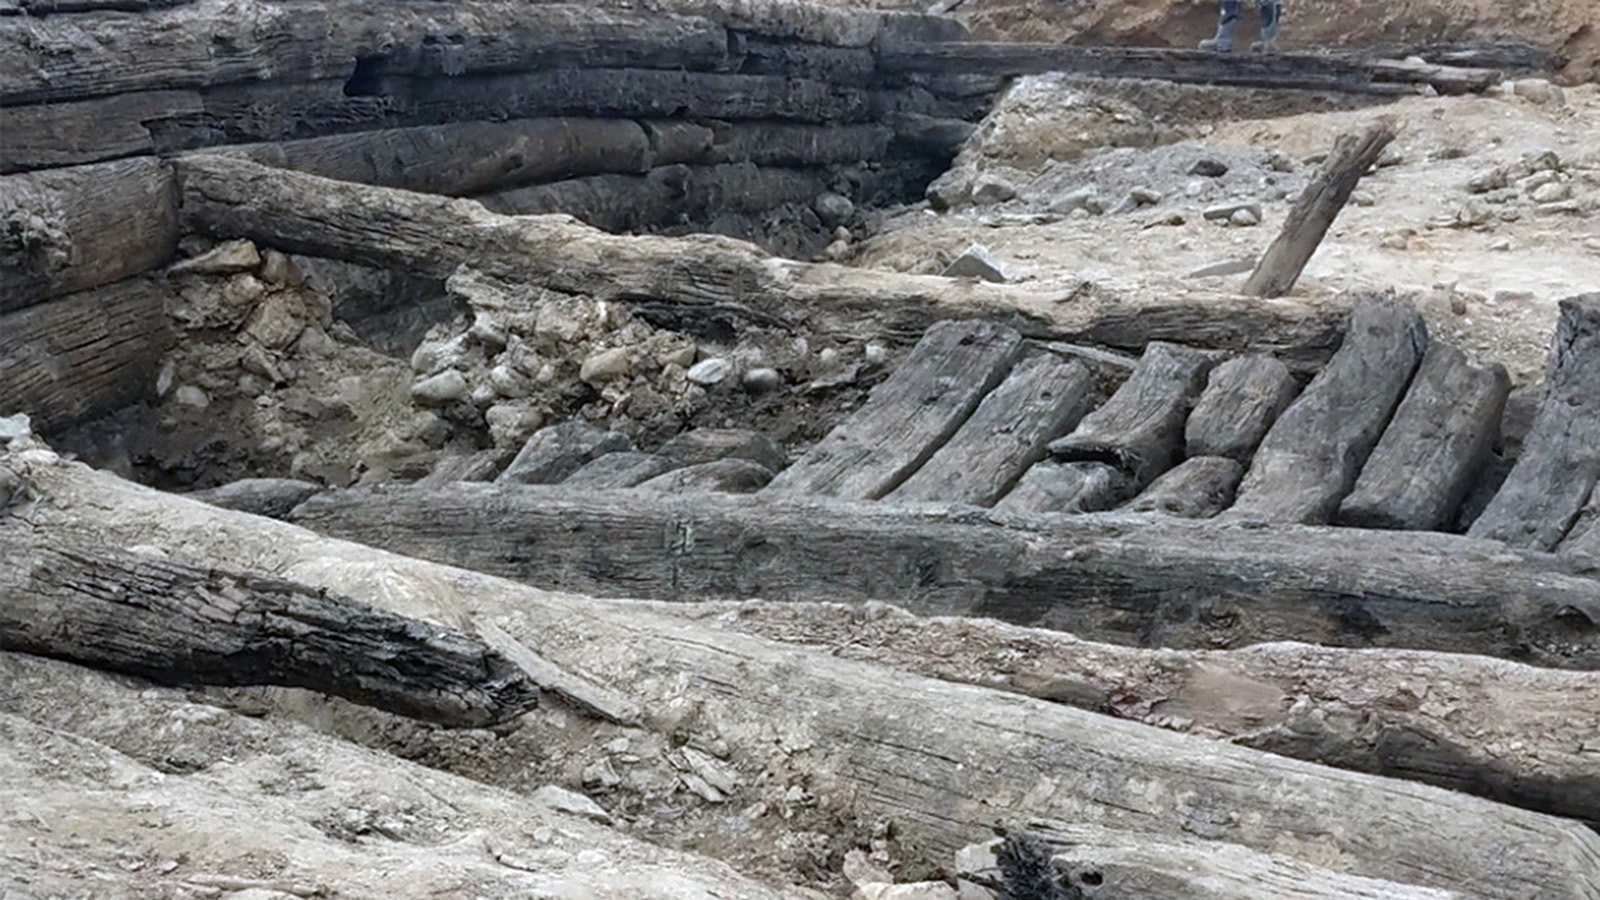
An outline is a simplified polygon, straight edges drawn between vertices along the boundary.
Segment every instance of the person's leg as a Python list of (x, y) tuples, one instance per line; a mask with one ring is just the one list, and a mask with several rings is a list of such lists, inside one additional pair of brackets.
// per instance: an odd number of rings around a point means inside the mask
[(1218, 30), (1214, 37), (1200, 42), (1200, 49), (1220, 53), (1232, 52), (1233, 46), (1233, 34), (1239, 16), (1240, 0), (1221, 0)]
[(1276, 51), (1276, 41), (1278, 36), (1281, 18), (1281, 0), (1258, 0), (1258, 9), (1261, 31), (1261, 38), (1252, 44), (1252, 50), (1262, 53), (1271, 53)]

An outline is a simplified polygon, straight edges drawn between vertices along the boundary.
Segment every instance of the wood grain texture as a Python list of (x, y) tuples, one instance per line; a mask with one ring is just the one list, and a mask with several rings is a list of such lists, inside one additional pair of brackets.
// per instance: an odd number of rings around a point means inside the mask
[(1271, 427), (1257, 451), (1239, 491), (1233, 513), (1269, 521), (1320, 524), (1331, 520), (1387, 425), (1425, 351), (1429, 338), (1421, 315), (1408, 304), (1379, 297), (1360, 304), (1352, 313), (1349, 331), (1342, 348)]
[[(922, 618), (899, 609), (841, 604), (757, 602), (652, 605), (715, 626), (781, 641), (833, 647), (839, 655), (933, 677), (1004, 690), (1342, 768), (1428, 783), (1551, 814), (1600, 823), (1600, 772), (1593, 763), (1594, 726), (1588, 700), (1600, 686), (1600, 673), (1560, 671), (1471, 655), (1385, 649), (1352, 650), (1279, 642), (1228, 650), (1143, 649), (1088, 641), (1068, 634), (970, 618)], [(1435, 702), (1416, 703), (1416, 685), (1424, 679)]]
[(100, 415), (153, 391), (160, 360), (173, 340), (166, 312), (169, 290), (147, 279), (135, 278), (0, 316), (0, 408), (29, 413), (37, 430), (47, 432)]
[(0, 106), (52, 102), (136, 91), (192, 88), (247, 81), (345, 79), (401, 74), (426, 76), (527, 70), (554, 66), (716, 68), (727, 58), (726, 29), (703, 18), (658, 13), (643, 14), (582, 4), (532, 4), (487, 0), (434, 7), (389, 0), (317, 0), (291, 3), (248, 0), (201, 0), (181, 7), (135, 15), (110, 12), (38, 19), (0, 18)]
[(374, 131), (301, 140), (218, 148), (215, 152), (334, 179), (454, 196), (467, 196), (603, 172), (644, 173), (652, 164), (650, 143), (639, 124), (629, 120), (556, 118), (492, 122), (475, 122)]
[(984, 322), (935, 324), (884, 383), (874, 388), (866, 402), (797, 461), (778, 475), (766, 489), (767, 494), (820, 495), (859, 500), (877, 500), (898, 487), (951, 439), (984, 399), (1007, 375), (1021, 350), (1021, 338), (1014, 330)]
[(155, 154), (159, 149), (151, 122), (198, 117), (205, 109), (198, 91), (149, 91), (81, 101), (5, 107), (0, 105), (0, 175), (43, 168), (81, 165), (124, 157)]
[(1186, 420), (1200, 393), (1212, 361), (1201, 353), (1161, 342), (1151, 342), (1132, 373), (1104, 405), (1085, 416), (1071, 433), (1048, 444), (1050, 453), (1062, 461), (1110, 463), (1126, 471), (1140, 488), (1181, 460), (1184, 453), (1184, 433)]
[(1103, 511), (1117, 507), (1139, 491), (1139, 485), (1130, 474), (1116, 465), (1093, 461), (1065, 462), (1047, 458), (1030, 467), (1011, 491), (996, 504), (996, 510), (1007, 513), (1062, 513), (1073, 514)]
[(1190, 456), (1225, 456), (1247, 464), (1270, 427), (1296, 397), (1300, 389), (1288, 367), (1272, 356), (1255, 355), (1227, 360), (1209, 371), (1205, 388), (1185, 424), (1186, 453)]
[(1089, 638), (1147, 646), (1230, 647), (1279, 639), (1345, 646), (1406, 647), (1497, 656), (1568, 668), (1600, 668), (1600, 629), (1577, 610), (1600, 610), (1600, 581), (1565, 574), (1563, 561), (1547, 554), (1509, 552), (1502, 544), (1434, 533), (1278, 526), (1233, 528), (1222, 523), (1114, 513), (1091, 515), (985, 515), (966, 506), (949, 509), (817, 499), (702, 495), (687, 501), (638, 493), (458, 485), (438, 492), (405, 488), (320, 494), (298, 507), (293, 521), (320, 532), (436, 561), (529, 581), (537, 586), (601, 595), (673, 600), (764, 598), (853, 602), (889, 598), (920, 614), (972, 614), (1066, 630)]
[(1074, 427), (1092, 406), (1095, 398), (1092, 376), (1083, 364), (1041, 352), (1022, 360), (998, 387), (984, 397), (978, 408), (941, 449), (908, 480), (883, 498), (891, 502), (945, 502), (991, 506), (1008, 492), (1032, 465), (1045, 457), (1049, 441)]
[(1441, 531), (1449, 527), (1497, 444), (1500, 423), (1510, 389), (1510, 379), (1501, 365), (1476, 366), (1458, 349), (1436, 342), (1429, 346), (1405, 396), (1365, 465), (1350, 494), (1341, 504), (1337, 518), (1343, 524), (1367, 527)]
[(1190, 458), (1158, 477), (1126, 506), (1130, 511), (1163, 513), (1186, 518), (1211, 518), (1231, 506), (1244, 473), (1244, 467), (1236, 460), (1227, 457), (1200, 456)]
[(1396, 135), (1398, 126), (1393, 121), (1381, 120), (1361, 133), (1348, 133), (1337, 138), (1333, 149), (1291, 207), (1281, 231), (1263, 254), (1241, 291), (1247, 295), (1263, 297), (1281, 297), (1289, 292), (1363, 176), (1370, 170)]
[(1138, 349), (1154, 338), (1236, 350), (1270, 350), (1302, 363), (1324, 361), (1338, 344), (1345, 317), (1340, 303), (1261, 302), (1234, 297), (1140, 298), (1093, 293), (1069, 298), (1014, 287), (776, 259), (747, 243), (711, 236), (679, 238), (608, 236), (565, 219), (549, 217), (512, 218), (489, 213), (479, 204), (328, 180), (224, 157), (197, 154), (178, 160), (186, 227), (218, 237), (249, 237), (261, 244), (441, 279), (464, 263), (500, 278), (613, 301), (650, 301), (689, 311), (709, 309), (769, 324), (777, 320), (865, 335), (918, 333), (939, 319), (993, 316), (1032, 336)]
[(175, 254), (179, 235), (178, 190), (169, 164), (149, 156), (86, 166), (0, 177), (0, 314), (50, 299), (116, 282), (155, 268)]
[(1550, 549), (1556, 547), (1571, 528), (1600, 477), (1600, 368), (1600, 293), (1579, 295), (1560, 301), (1558, 322), (1548, 359), (1544, 396), (1520, 456), (1500, 490), (1469, 531), (1472, 536), (1501, 540), (1515, 547)]
[[(696, 731), (717, 734), (728, 746), (728, 763), (749, 786), (773, 765), (806, 782), (824, 814), (869, 820), (890, 816), (904, 852), (918, 858), (943, 858), (987, 835), (995, 822), (1086, 821), (1128, 836), (1213, 840), (1316, 864), (1336, 852), (1342, 872), (1356, 876), (1467, 892), (1494, 900), (1579, 900), (1600, 891), (1600, 837), (1583, 826), (1440, 789), (1333, 769), (1014, 695), (940, 682), (831, 655), (824, 649), (785, 647), (621, 604), (543, 592), (472, 572), (447, 569), (338, 541), (281, 523), (244, 517), (164, 496), (76, 467), (41, 459), (27, 462), (23, 473), (46, 499), (33, 526), (46, 542), (74, 532), (121, 544), (151, 542), (188, 554), (230, 553), (330, 590), (387, 605), (456, 606), (464, 617), (487, 620), (564, 670), (583, 673), (638, 705), (649, 728), (669, 732), (674, 710), (694, 708)], [(705, 496), (683, 506), (751, 503), (770, 510), (770, 500)], [(894, 508), (867, 503), (863, 516)]]
[(0, 525), (0, 548), (14, 563), (0, 573), (0, 649), (57, 657), (171, 684), (282, 685), (315, 690), (401, 714), (451, 726), (482, 727), (508, 720), (537, 704), (537, 689), (527, 676), (473, 635), (366, 607), (303, 585), (245, 572), (195, 566), (117, 549), (41, 541), (18, 523)]

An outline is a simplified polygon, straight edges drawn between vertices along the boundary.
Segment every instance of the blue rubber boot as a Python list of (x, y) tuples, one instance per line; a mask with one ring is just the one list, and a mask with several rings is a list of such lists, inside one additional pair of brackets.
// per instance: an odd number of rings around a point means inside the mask
[(1276, 52), (1276, 41), (1278, 36), (1281, 17), (1281, 5), (1279, 0), (1258, 0), (1258, 11), (1260, 19), (1261, 35), (1260, 39), (1252, 44), (1252, 50), (1257, 53), (1271, 53)]
[(1212, 38), (1201, 41), (1198, 47), (1202, 50), (1218, 53), (1231, 53), (1233, 49), (1233, 35), (1239, 16), (1240, 0), (1221, 0), (1217, 34)]

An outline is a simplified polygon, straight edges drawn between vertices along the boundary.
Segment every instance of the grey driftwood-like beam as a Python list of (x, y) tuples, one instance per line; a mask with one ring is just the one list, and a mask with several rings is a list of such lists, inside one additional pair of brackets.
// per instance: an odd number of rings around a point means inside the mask
[(647, 302), (691, 314), (712, 312), (771, 324), (789, 322), (855, 334), (920, 334), (933, 320), (990, 316), (1005, 319), (1029, 336), (1139, 348), (1154, 339), (1237, 350), (1260, 348), (1301, 363), (1323, 361), (1338, 346), (1346, 314), (1339, 304), (1263, 303), (1238, 297), (1128, 298), (1066, 297), (1004, 286), (777, 259), (747, 243), (714, 236), (673, 238), (610, 235), (560, 217), (507, 217), (487, 212), (477, 203), (334, 181), (221, 156), (198, 154), (178, 159), (185, 227), (218, 237), (248, 237), (269, 246), (444, 278), (464, 264), (499, 278), (612, 301)]
[[(116, 545), (153, 544), (184, 560), (223, 554), (359, 600), (412, 610), (411, 614), (487, 620), (564, 670), (583, 673), (634, 702), (650, 728), (666, 733), (716, 734), (728, 747), (725, 764), (740, 802), (803, 783), (816, 799), (818, 814), (868, 821), (889, 817), (907, 858), (940, 859), (988, 835), (995, 822), (1092, 821), (1119, 840), (1201, 839), (1221, 852), (1236, 845), (1318, 866), (1333, 857), (1346, 875), (1463, 892), (1492, 900), (1585, 900), (1600, 890), (1600, 836), (1575, 823), (1432, 787), (1333, 769), (1025, 697), (928, 679), (815, 649), (778, 645), (622, 604), (546, 592), (476, 573), (434, 565), (319, 536), (305, 529), (192, 503), (35, 453), (11, 459), (42, 498), (30, 518), (41, 543), (62, 542), (73, 534)], [(759, 778), (781, 766), (784, 779)]]
[(50, 656), (168, 683), (196, 685), (281, 685), (311, 689), (420, 719), (453, 726), (481, 727), (502, 722), (534, 706), (539, 695), (528, 676), (473, 635), (366, 607), (315, 589), (259, 574), (196, 566), (114, 548), (39, 539), (24, 522), (0, 518), (0, 550), (9, 562), (0, 573), (0, 649)]
[(332, 536), (558, 589), (608, 596), (677, 600), (764, 598), (798, 601), (894, 600), (921, 614), (973, 614), (1065, 630), (1088, 638), (1148, 646), (1229, 647), (1274, 640), (1303, 640), (1334, 645), (1420, 648), (1522, 659), (1565, 668), (1600, 668), (1600, 581), (1565, 574), (1557, 558), (1450, 535), (1281, 526), (1232, 526), (1124, 514), (990, 517), (973, 508), (898, 507), (894, 504), (703, 495), (681, 498), (551, 487), (458, 484), (438, 491), (402, 487), (324, 493), (310, 499), (293, 513), (291, 521)]

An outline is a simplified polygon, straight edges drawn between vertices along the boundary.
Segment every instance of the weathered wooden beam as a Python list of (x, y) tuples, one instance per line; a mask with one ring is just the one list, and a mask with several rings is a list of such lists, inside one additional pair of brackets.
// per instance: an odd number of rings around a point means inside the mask
[(87, 543), (42, 539), (28, 528), (0, 522), (0, 552), (11, 562), (0, 570), (0, 649), (56, 657), (171, 684), (280, 685), (311, 689), (408, 716), (452, 726), (483, 727), (511, 719), (535, 705), (538, 691), (527, 676), (474, 635), (374, 609), (295, 583), (246, 572), (198, 566)]
[(1408, 390), (1374, 450), (1365, 463), (1350, 495), (1341, 502), (1338, 518), (1343, 525), (1420, 530), (1444, 530), (1454, 523), (1458, 510), (1494, 450), (1510, 386), (1509, 376), (1501, 365), (1474, 366), (1459, 349), (1434, 341), (1427, 349)]
[(448, 76), (566, 66), (660, 68), (712, 70), (724, 64), (728, 45), (726, 29), (704, 18), (663, 13), (639, 13), (588, 4), (528, 4), (495, 0), (423, 8), (397, 0), (314, 0), (285, 4), (199, 0), (190, 5), (136, 15), (112, 12), (34, 19), (0, 18), (0, 106), (54, 102), (136, 91), (193, 88), (246, 81), (348, 79), (354, 93), (373, 79), (389, 75)]
[(1222, 55), (1192, 50), (969, 41), (902, 46), (880, 52), (878, 64), (881, 71), (985, 74), (1011, 76), (1059, 72), (1107, 78), (1135, 78), (1218, 85), (1376, 93), (1412, 92), (1415, 86), (1429, 85), (1442, 94), (1481, 92), (1501, 81), (1499, 71), (1341, 57), (1317, 54)]
[(642, 173), (653, 165), (650, 142), (639, 123), (625, 119), (552, 118), (493, 122), (473, 122), (365, 132), (301, 140), (218, 148), (214, 152), (333, 179), (453, 196), (467, 196), (603, 172)]
[(1600, 478), (1600, 364), (1600, 292), (1561, 299), (1557, 326), (1548, 357), (1544, 395), (1520, 456), (1501, 488), (1468, 532), (1473, 536), (1501, 540), (1516, 547), (1548, 550), (1556, 547), (1569, 532)]
[(165, 305), (171, 292), (146, 278), (134, 278), (0, 316), (0, 407), (6, 412), (28, 412), (38, 430), (47, 432), (102, 414), (153, 391), (160, 360), (173, 341)]
[(1295, 201), (1280, 232), (1264, 253), (1241, 290), (1248, 295), (1263, 297), (1281, 297), (1289, 292), (1362, 177), (1377, 161), (1382, 152), (1397, 134), (1395, 124), (1383, 119), (1360, 134), (1351, 133), (1339, 136), (1332, 151)]
[(1349, 331), (1341, 348), (1267, 432), (1240, 487), (1233, 514), (1279, 522), (1322, 524), (1331, 521), (1341, 500), (1348, 493), (1406, 391), (1429, 342), (1425, 323), (1414, 307), (1396, 300), (1379, 298), (1359, 304), (1352, 313)]
[[(933, 677), (1010, 691), (1319, 763), (1438, 785), (1521, 807), (1600, 824), (1600, 770), (1593, 764), (1595, 728), (1586, 710), (1600, 683), (1600, 673), (1560, 671), (1471, 655), (1385, 649), (1352, 650), (1279, 642), (1227, 650), (1139, 649), (983, 619), (918, 617), (899, 609), (874, 607), (865, 615), (860, 605), (747, 601), (697, 604), (652, 604), (652, 608), (777, 641), (834, 647), (839, 655)], [(1430, 702), (1416, 703), (1419, 679), (1426, 679)]]
[(150, 122), (202, 116), (205, 107), (198, 91), (148, 91), (80, 101), (18, 106), (0, 107), (0, 175), (35, 169), (79, 165), (132, 156), (150, 155), (167, 148), (159, 147)]
[(1092, 407), (1095, 397), (1092, 375), (1083, 364), (1042, 351), (1022, 360), (998, 387), (988, 394), (967, 421), (920, 469), (883, 499), (892, 502), (944, 502), (990, 506), (1007, 494), (1028, 469), (1046, 456), (1049, 441), (1073, 428)]
[(853, 267), (792, 262), (770, 257), (749, 244), (719, 237), (668, 238), (611, 236), (558, 217), (511, 218), (488, 213), (479, 204), (333, 181), (219, 156), (198, 154), (178, 160), (186, 227), (219, 237), (249, 237), (265, 245), (442, 278), (464, 263), (494, 276), (611, 301), (648, 301), (693, 311), (715, 309), (722, 315), (744, 315), (768, 324), (785, 321), (863, 333), (920, 334), (933, 320), (981, 316), (1003, 318), (1027, 335), (1139, 348), (1153, 338), (1240, 350), (1251, 348), (1274, 351), (1300, 362), (1322, 361), (1338, 344), (1344, 318), (1338, 304), (1264, 303), (1236, 297), (1070, 297), (972, 281), (871, 271)]
[[(1334, 854), (1348, 875), (1462, 891), (1492, 900), (1584, 900), (1600, 890), (1600, 836), (1580, 825), (1448, 791), (1315, 765), (1023, 697), (940, 682), (830, 655), (826, 650), (779, 646), (622, 604), (543, 592), (472, 572), (447, 569), (329, 539), (303, 529), (197, 505), (40, 455), (16, 461), (42, 499), (29, 518), (44, 543), (75, 532), (117, 546), (154, 543), (180, 559), (228, 555), (358, 600), (491, 621), (565, 670), (585, 673), (635, 703), (653, 731), (722, 738), (737, 795), (776, 801), (797, 782), (816, 798), (818, 815), (870, 820), (890, 816), (907, 858), (940, 859), (987, 835), (995, 821), (1090, 821), (1123, 837), (1200, 838), (1317, 864)], [(677, 503), (682, 511), (739, 501), (770, 509), (771, 501), (706, 495)], [(679, 551), (698, 552), (700, 532), (671, 541)], [(786, 766), (782, 779), (759, 778), (774, 766)], [(805, 723), (798, 733), (773, 723)]]
[(1186, 460), (1157, 478), (1126, 507), (1131, 511), (1163, 513), (1188, 518), (1211, 518), (1231, 506), (1244, 473), (1244, 467), (1233, 458), (1216, 456), (1197, 456)]
[(0, 313), (11, 312), (42, 301), (120, 281), (159, 266), (176, 252), (179, 235), (178, 192), (170, 165), (151, 156), (79, 167), (0, 177)]
[(1049, 452), (1064, 461), (1099, 462), (1117, 466), (1131, 475), (1138, 490), (1180, 461), (1184, 454), (1184, 433), (1187, 417), (1203, 387), (1213, 360), (1200, 353), (1160, 341), (1150, 344), (1132, 373), (1104, 405), (1085, 416), (1071, 433), (1050, 443)]
[(1021, 349), (1021, 337), (1012, 329), (981, 322), (941, 322), (932, 328), (887, 380), (874, 389), (866, 402), (801, 458), (778, 475), (766, 489), (767, 494), (822, 495), (857, 500), (877, 500), (901, 485), (955, 435), (984, 399), (1008, 375)]
[(1213, 368), (1208, 374), (1206, 386), (1185, 424), (1185, 443), (1187, 456), (1223, 456), (1247, 463), (1272, 425), (1296, 397), (1300, 389), (1288, 367), (1271, 356), (1255, 355), (1231, 359)]
[(1569, 668), (1600, 668), (1600, 631), (1584, 613), (1600, 609), (1600, 581), (1564, 574), (1564, 562), (1550, 555), (1510, 552), (1501, 544), (1434, 533), (1275, 526), (1240, 528), (1209, 522), (1123, 514), (987, 517), (971, 509), (814, 500), (701, 496), (689, 502), (628, 491), (462, 485), (436, 491), (402, 488), (322, 494), (301, 505), (291, 520), (322, 533), (556, 589), (654, 599), (894, 600), (921, 614), (973, 614), (1070, 631), (1095, 640), (1179, 647), (1228, 647), (1266, 641), (1299, 640), (1342, 646), (1406, 647), (1498, 656)]

